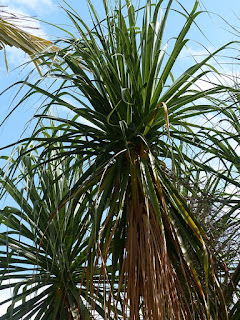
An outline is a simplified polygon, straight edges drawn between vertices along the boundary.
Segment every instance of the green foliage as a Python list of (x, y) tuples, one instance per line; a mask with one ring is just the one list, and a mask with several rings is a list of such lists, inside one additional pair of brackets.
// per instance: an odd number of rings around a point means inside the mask
[[(228, 256), (223, 253), (216, 254), (212, 247), (211, 231), (214, 233), (214, 223), (223, 225), (225, 233), (228, 229), (228, 223), (235, 227), (240, 219), (235, 213), (232, 197), (226, 198), (226, 187), (231, 185), (239, 188), (239, 180), (232, 177), (233, 171), (239, 168), (239, 157), (229, 141), (237, 139), (234, 131), (227, 133), (220, 128), (195, 122), (203, 116), (222, 114), (229, 124), (238, 110), (237, 99), (238, 89), (225, 85), (213, 84), (209, 89), (201, 89), (198, 84), (200, 79), (213, 74), (219, 76), (215, 68), (210, 65), (211, 59), (230, 45), (225, 45), (199, 62), (195, 62), (175, 80), (173, 76), (180, 54), (188, 42), (188, 33), (200, 13), (197, 0), (189, 14), (180, 6), (179, 12), (173, 5), (173, 1), (159, 1), (155, 4), (148, 0), (142, 9), (136, 9), (130, 0), (115, 2), (112, 9), (110, 2), (103, 0), (106, 18), (101, 20), (92, 4), (88, 1), (93, 24), (92, 30), (77, 13), (67, 6), (65, 10), (79, 34), (77, 38), (68, 38), (58, 43), (62, 49), (46, 75), (55, 79), (52, 91), (43, 89), (40, 81), (35, 84), (24, 82), (30, 89), (22, 101), (33, 95), (42, 94), (46, 99), (43, 114), (38, 115), (45, 127), (37, 128), (13, 165), (21, 164), (24, 169), (22, 178), (31, 184), (20, 194), (13, 179), (6, 178), (6, 173), (2, 171), (2, 188), (11, 195), (22, 209), (21, 214), (8, 208), (4, 208), (1, 222), (16, 232), (35, 242), (36, 246), (9, 237), (10, 231), (3, 233), (1, 242), (12, 249), (3, 260), (16, 259), (16, 253), (20, 252), (28, 263), (32, 263), (37, 272), (29, 281), (46, 286), (44, 300), (31, 298), (32, 312), (36, 309), (41, 319), (66, 319), (68, 313), (71, 319), (85, 318), (82, 309), (87, 313), (90, 306), (106, 318), (157, 319), (238, 319), (238, 305), (233, 303), (234, 287), (224, 269)], [(169, 49), (165, 33), (169, 15), (177, 11), (185, 20)], [(67, 108), (75, 115), (71, 120), (46, 113), (54, 106)], [(198, 198), (202, 199), (206, 193), (215, 197), (217, 206), (211, 204), (200, 211)], [(15, 308), (14, 319), (18, 319), (30, 302), (23, 302), (21, 309)], [(215, 234), (213, 244), (220, 247), (226, 239)], [(52, 53), (46, 53), (43, 65), (49, 66), (49, 61), (54, 61)], [(239, 281), (239, 268), (232, 277), (236, 287)], [(25, 219), (21, 230), (13, 219)], [(208, 225), (203, 223), (205, 216), (216, 219)], [(19, 297), (25, 297), (30, 290), (26, 283), (26, 289)], [(233, 209), (226, 213), (222, 209), (227, 205)], [(16, 299), (20, 285), (14, 285)], [(43, 273), (44, 280), (34, 280)], [(14, 262), (6, 262), (15, 270)], [(200, 176), (205, 180), (205, 184), (200, 182)], [(24, 268), (20, 266), (18, 277)], [(40, 187), (35, 187), (36, 179)]]
[[(52, 145), (52, 150), (45, 154), (45, 163), (38, 167), (39, 155), (35, 150), (28, 153), (24, 152), (24, 145), (19, 148), (17, 156), (21, 159), (18, 163), (19, 173), (17, 179), (12, 179), (6, 175), (15, 165), (14, 159), (9, 163), (7, 169), (0, 172), (1, 178), (0, 182), (5, 190), (15, 201), (15, 206), (7, 206), (1, 210), (1, 224), (8, 228), (0, 234), (1, 252), (1, 274), (0, 278), (2, 290), (10, 287), (14, 289), (12, 298), (1, 301), (1, 305), (7, 302), (12, 301), (7, 313), (0, 319), (28, 319), (34, 316), (35, 319), (70, 319), (74, 319), (81, 314), (81, 320), (90, 318), (91, 300), (94, 296), (98, 302), (101, 298), (102, 291), (94, 287), (97, 282), (93, 280), (91, 291), (93, 296), (91, 298), (86, 286), (86, 278), (83, 273), (86, 266), (87, 249), (89, 233), (92, 223), (92, 212), (84, 210), (87, 204), (90, 208), (92, 200), (91, 195), (86, 193), (85, 196), (77, 196), (68, 200), (66, 204), (59, 206), (59, 204), (82, 174), (82, 157), (65, 157), (59, 156), (59, 150), (64, 151), (62, 142)], [(79, 163), (78, 169), (68, 172), (69, 165), (73, 159)], [(96, 303), (96, 308), (100, 314), (104, 315), (102, 308)], [(51, 138), (49, 130), (46, 132), (42, 132), (43, 136)], [(98, 298), (94, 295), (98, 292)]]

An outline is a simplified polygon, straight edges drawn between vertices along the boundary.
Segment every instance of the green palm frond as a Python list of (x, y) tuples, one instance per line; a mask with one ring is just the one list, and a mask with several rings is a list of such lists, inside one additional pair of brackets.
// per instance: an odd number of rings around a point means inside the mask
[[(84, 271), (87, 265), (87, 252), (89, 233), (92, 222), (92, 214), (90, 209), (92, 200), (90, 191), (85, 197), (76, 197), (68, 202), (65, 207), (60, 208), (53, 214), (61, 201), (81, 174), (83, 164), (80, 155), (77, 170), (67, 173), (68, 167), (72, 160), (71, 158), (58, 157), (56, 149), (47, 154), (46, 158), (51, 158), (51, 162), (34, 170), (40, 156), (36, 152), (32, 152), (26, 156), (21, 157), (19, 165), (20, 174), (15, 178), (7, 177), (7, 173), (15, 161), (13, 157), (5, 170), (0, 169), (0, 184), (4, 187), (6, 195), (14, 200), (14, 206), (7, 206), (0, 210), (0, 225), (4, 230), (0, 236), (0, 274), (1, 290), (13, 288), (13, 296), (0, 302), (0, 306), (7, 302), (11, 302), (6, 313), (0, 319), (28, 319), (34, 316), (35, 319), (85, 319), (93, 319), (92, 314), (93, 297), (95, 297), (94, 307), (96, 311), (94, 312), (95, 316), (100, 315), (104, 316), (104, 312), (101, 306), (103, 293), (101, 288), (98, 288), (98, 278), (92, 282), (92, 297), (88, 291)], [(62, 145), (59, 143), (53, 146), (61, 149)], [(44, 131), (45, 136), (51, 136), (50, 132)], [(24, 145), (17, 151), (21, 155)], [(88, 203), (89, 210), (86, 209)]]

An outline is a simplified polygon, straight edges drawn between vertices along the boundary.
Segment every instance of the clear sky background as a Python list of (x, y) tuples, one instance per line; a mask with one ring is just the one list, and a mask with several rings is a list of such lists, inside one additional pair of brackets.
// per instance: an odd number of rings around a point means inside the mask
[[(179, 65), (179, 72), (183, 71), (186, 65), (191, 59), (191, 54), (195, 55), (197, 59), (207, 53), (201, 45), (202, 43), (209, 51), (213, 51), (222, 45), (230, 41), (235, 40), (240, 41), (240, 2), (237, 0), (202, 0), (201, 5), (202, 9), (206, 8), (210, 12), (200, 15), (197, 21), (199, 26), (205, 35), (205, 37), (195, 28), (191, 31), (190, 36), (194, 41), (190, 43), (189, 48), (183, 52)], [(33, 17), (58, 25), (69, 30), (73, 30), (67, 17), (59, 5), (64, 5), (63, 1), (49, 0), (0, 0), (0, 4), (7, 6), (9, 11), (17, 15)], [(0, 148), (19, 139), (25, 129), (25, 136), (31, 134), (31, 128), (26, 125), (31, 119), (39, 106), (37, 101), (33, 99), (18, 108), (4, 124), (0, 128)], [(12, 84), (17, 81), (23, 80), (31, 68), (18, 67), (28, 59), (21, 51), (14, 48), (7, 48), (8, 61), (9, 65), (9, 73), (6, 70), (3, 51), (0, 51), (0, 93)], [(36, 22), (28, 21), (24, 24), (30, 27), (35, 27), (38, 29), (26, 29), (35, 34), (52, 40), (57, 37), (65, 37), (64, 33), (40, 21)], [(6, 93), (0, 96), (0, 124), (8, 113), (15, 105), (20, 98), (21, 94), (12, 102), (14, 97), (17, 92), (18, 88), (13, 88)], [(90, 26), (90, 21), (85, 0), (68, 0), (68, 2), (82, 17)], [(223, 69), (226, 74), (240, 74), (240, 70), (238, 66), (224, 65)], [(173, 18), (169, 31), (169, 36), (176, 35), (176, 31), (178, 27), (179, 20)], [(190, 10), (195, 1), (193, 0), (179, 0), (179, 2)], [(93, 3), (101, 15), (103, 13), (101, 5), (101, 0), (94, 0)], [(236, 57), (240, 55), (240, 44), (238, 50), (228, 52)], [(9, 291), (0, 292), (0, 302), (5, 296), (10, 294)], [(0, 307), (0, 315), (5, 313), (6, 308)], [(0, 155), (8, 154), (10, 151), (0, 151)], [(236, 28), (233, 35), (233, 31), (228, 24), (230, 24)], [(220, 59), (221, 61), (225, 62), (224, 58)], [(219, 16), (223, 17), (225, 21), (221, 18)]]

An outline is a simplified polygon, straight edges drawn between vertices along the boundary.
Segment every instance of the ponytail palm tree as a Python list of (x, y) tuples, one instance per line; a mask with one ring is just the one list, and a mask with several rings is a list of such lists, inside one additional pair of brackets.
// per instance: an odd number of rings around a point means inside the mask
[[(107, 18), (101, 20), (92, 4), (88, 1), (93, 23), (92, 30), (77, 13), (67, 7), (65, 10), (79, 34), (76, 38), (64, 39), (61, 45), (64, 49), (58, 51), (58, 60), (47, 74), (62, 83), (55, 91), (45, 90), (39, 84), (25, 83), (31, 88), (26, 98), (38, 91), (47, 98), (47, 109), (56, 105), (70, 110), (75, 116), (72, 120), (41, 114), (40, 119), (54, 119), (59, 124), (60, 136), (40, 137), (37, 130), (30, 139), (40, 141), (38, 167), (51, 160), (45, 158), (56, 142), (61, 142), (65, 148), (57, 148), (59, 158), (71, 157), (63, 171), (70, 172), (76, 177), (66, 193), (61, 195), (57, 202), (53, 202), (51, 219), (44, 226), (38, 254), (49, 244), (45, 233), (49, 232), (53, 219), (57, 219), (57, 212), (63, 210), (67, 220), (66, 208), (77, 200), (86, 198), (90, 193), (92, 198), (92, 218), (87, 243), (87, 262), (82, 274), (89, 288), (98, 275), (99, 285), (103, 290), (104, 318), (141, 319), (228, 319), (228, 312), (221, 281), (218, 276), (217, 259), (208, 247), (207, 236), (183, 194), (180, 186), (183, 172), (191, 166), (193, 172), (208, 172), (223, 181), (230, 181), (226, 164), (233, 158), (226, 150), (227, 140), (222, 139), (225, 133), (209, 125), (203, 126), (197, 122), (203, 116), (222, 114), (222, 110), (229, 107), (235, 90), (225, 85), (213, 84), (207, 89), (199, 87), (200, 80), (218, 74), (210, 62), (226, 45), (208, 56), (200, 62), (196, 62), (175, 79), (174, 73), (180, 54), (188, 42), (188, 33), (200, 13), (197, 0), (189, 14), (181, 5), (176, 9), (172, 0), (152, 2), (147, 0), (143, 7), (136, 9), (130, 0), (116, 2), (112, 7), (110, 1), (102, 0)], [(179, 14), (184, 21), (177, 35), (168, 42), (165, 32), (170, 14)], [(82, 200), (76, 219), (81, 219), (81, 212), (88, 212), (86, 203)], [(212, 166), (212, 160), (217, 160), (222, 166), (221, 173)], [(79, 166), (78, 155), (83, 156), (82, 174), (78, 175)], [(80, 229), (79, 221), (75, 220), (74, 225)], [(70, 261), (69, 268), (77, 265)], [(200, 160), (204, 153), (206, 161)], [(239, 187), (238, 181), (233, 181), (235, 185)]]
[[(12, 206), (7, 206), (0, 210), (0, 224), (6, 226), (0, 237), (0, 263), (1, 273), (0, 278), (1, 290), (12, 288), (12, 297), (8, 296), (0, 302), (0, 305), (10, 304), (5, 314), (0, 319), (53, 319), (91, 319), (91, 301), (95, 296), (95, 316), (104, 314), (101, 304), (102, 289), (96, 286), (98, 279), (91, 284), (92, 297), (88, 291), (84, 269), (86, 268), (88, 239), (92, 221), (90, 207), (92, 201), (90, 192), (84, 196), (75, 197), (64, 206), (58, 206), (62, 199), (82, 173), (82, 156), (73, 158), (78, 162), (78, 169), (67, 173), (68, 167), (72, 160), (71, 156), (67, 158), (58, 157), (58, 148), (63, 152), (63, 147), (61, 143), (57, 143), (52, 151), (45, 156), (45, 164), (34, 170), (39, 159), (38, 153), (33, 150), (26, 155), (24, 145), (20, 146), (17, 153), (21, 160), (18, 164), (18, 178), (7, 177), (8, 170), (15, 166), (14, 156), (4, 170), (0, 170), (0, 183), (3, 187), (6, 195), (14, 201)], [(43, 135), (50, 137), (52, 132), (44, 130)], [(86, 203), (90, 204), (86, 211)], [(46, 160), (51, 157), (51, 162)]]

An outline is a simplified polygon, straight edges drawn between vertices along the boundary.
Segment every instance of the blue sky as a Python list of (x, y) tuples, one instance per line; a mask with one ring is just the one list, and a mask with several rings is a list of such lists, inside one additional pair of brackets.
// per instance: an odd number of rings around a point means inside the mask
[[(191, 59), (191, 54), (195, 55), (197, 59), (206, 53), (201, 44), (205, 46), (210, 52), (227, 42), (234, 40), (240, 40), (240, 7), (237, 0), (210, 0), (201, 0), (202, 8), (206, 7), (209, 12), (213, 12), (216, 14), (202, 14), (197, 21), (205, 36), (203, 36), (195, 26), (190, 34), (193, 40), (190, 44), (188, 49), (184, 51), (181, 57), (182, 61), (179, 67), (180, 71)], [(0, 4), (8, 6), (8, 10), (17, 15), (21, 15), (29, 17), (33, 17), (56, 24), (64, 28), (72, 30), (66, 15), (60, 7), (63, 1), (47, 0), (0, 0)], [(8, 144), (20, 138), (21, 135), (27, 135), (31, 133), (32, 126), (28, 127), (27, 123), (31, 120), (38, 107), (38, 101), (32, 99), (18, 108), (0, 129), (0, 147)], [(14, 48), (7, 48), (9, 68), (9, 72), (7, 73), (4, 62), (4, 56), (2, 51), (0, 51), (0, 93), (15, 82), (24, 79), (30, 70), (29, 67), (25, 68), (18, 66), (27, 61), (27, 57), (20, 51)], [(57, 36), (64, 36), (64, 33), (59, 34), (59, 30), (39, 21), (35, 22), (31, 21), (27, 21), (28, 31), (49, 39), (53, 39)], [(22, 93), (11, 103), (14, 97), (17, 92), (17, 88), (13, 88), (6, 93), (0, 96), (0, 124), (20, 98)], [(68, 0), (68, 2), (83, 18), (90, 25), (90, 21), (85, 0)], [(178, 27), (179, 20), (173, 17), (171, 25), (168, 33), (174, 35)], [(179, 0), (180, 3), (190, 9), (194, 2), (193, 0)], [(102, 11), (100, 4), (102, 0), (94, 0), (93, 3), (101, 15)], [(231, 24), (239, 30), (239, 34), (232, 35), (230, 28), (227, 23)], [(224, 71), (228, 74), (234, 71), (231, 65), (224, 65)], [(0, 156), (9, 152), (7, 151), (0, 151)], [(238, 55), (237, 51), (232, 51), (228, 53)], [(0, 292), (0, 302), (2, 294), (10, 294)], [(218, 17), (218, 15), (222, 16), (226, 21)], [(0, 314), (5, 311), (0, 309)]]

